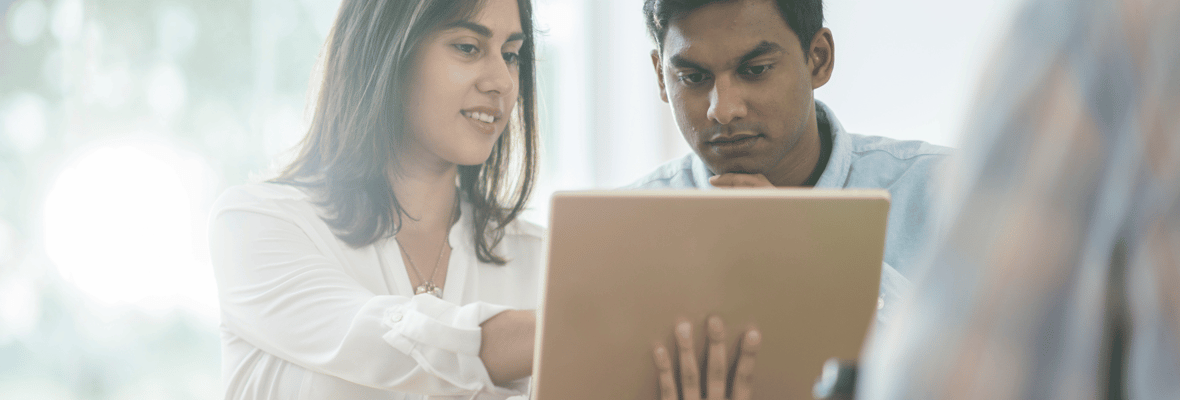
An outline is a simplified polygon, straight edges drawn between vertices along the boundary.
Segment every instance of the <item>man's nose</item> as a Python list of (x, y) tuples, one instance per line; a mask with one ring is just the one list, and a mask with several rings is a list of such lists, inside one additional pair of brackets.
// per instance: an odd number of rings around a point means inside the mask
[(710, 105), (707, 116), (710, 119), (715, 121), (720, 124), (724, 125), (745, 117), (747, 113), (747, 109), (743, 91), (739, 86), (734, 84), (733, 80), (729, 77), (722, 76), (717, 78), (710, 94)]

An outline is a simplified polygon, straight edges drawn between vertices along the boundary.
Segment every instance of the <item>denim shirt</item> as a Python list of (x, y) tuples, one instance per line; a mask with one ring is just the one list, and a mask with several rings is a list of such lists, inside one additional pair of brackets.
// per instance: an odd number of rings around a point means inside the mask
[[(935, 201), (939, 196), (936, 190), (938, 170), (952, 154), (951, 149), (919, 141), (901, 141), (882, 137), (859, 135), (846, 132), (829, 107), (816, 100), (817, 117), (828, 122), (833, 140), (830, 158), (815, 187), (826, 189), (886, 189), (891, 195), (877, 314), (877, 330), (882, 329), (910, 288), (910, 279), (914, 278), (925, 249), (936, 236), (937, 229)], [(716, 189), (707, 182), (713, 174), (694, 152), (666, 163), (625, 189)]]

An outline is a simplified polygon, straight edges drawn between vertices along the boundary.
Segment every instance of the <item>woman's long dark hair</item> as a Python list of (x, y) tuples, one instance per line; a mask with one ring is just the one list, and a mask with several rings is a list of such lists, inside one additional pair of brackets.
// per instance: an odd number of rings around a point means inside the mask
[[(487, 0), (344, 0), (323, 51), (322, 78), (312, 123), (296, 158), (272, 181), (310, 188), (325, 213), (323, 218), (341, 240), (354, 247), (362, 247), (398, 233), (406, 215), (389, 181), (389, 166), (397, 164), (397, 150), (405, 141), (407, 121), (403, 102), (417, 49), (424, 39), (446, 23), (473, 18), (484, 6)], [(481, 165), (459, 166), (459, 190), (473, 206), (475, 250), (480, 261), (503, 265), (507, 261), (494, 252), (508, 224), (522, 212), (534, 185), (537, 159), (535, 54), (531, 0), (517, 0), (523, 32), (526, 37), (519, 54), (519, 95), (507, 129), (493, 146), (490, 157)]]

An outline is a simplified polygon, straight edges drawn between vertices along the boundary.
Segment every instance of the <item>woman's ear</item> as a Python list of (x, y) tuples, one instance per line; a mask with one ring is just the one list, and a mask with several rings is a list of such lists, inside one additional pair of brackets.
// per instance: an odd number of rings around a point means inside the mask
[(834, 54), (834, 43), (831, 30), (827, 28), (821, 28), (812, 39), (807, 61), (811, 68), (812, 84), (813, 90), (821, 87), (829, 81), (833, 72), (835, 59)]

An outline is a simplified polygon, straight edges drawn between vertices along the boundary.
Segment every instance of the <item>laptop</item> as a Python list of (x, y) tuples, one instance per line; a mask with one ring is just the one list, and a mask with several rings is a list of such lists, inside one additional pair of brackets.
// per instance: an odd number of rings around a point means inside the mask
[(732, 358), (740, 333), (756, 324), (764, 335), (755, 368), (754, 399), (811, 399), (812, 386), (829, 358), (857, 359), (876, 310), (890, 194), (884, 190), (744, 189), (732, 190), (563, 192), (553, 195), (546, 276), (533, 371), (533, 398), (543, 400), (658, 399), (657, 374), (652, 355), (655, 343), (664, 343), (676, 358), (672, 328), (681, 316), (695, 323), (698, 358), (703, 360), (704, 322), (707, 315), (722, 316), (727, 328), (728, 352)]

